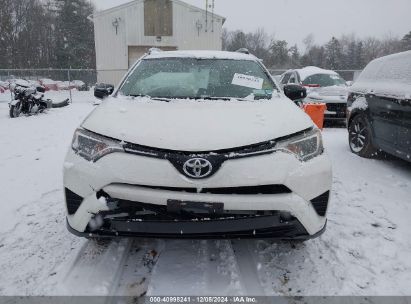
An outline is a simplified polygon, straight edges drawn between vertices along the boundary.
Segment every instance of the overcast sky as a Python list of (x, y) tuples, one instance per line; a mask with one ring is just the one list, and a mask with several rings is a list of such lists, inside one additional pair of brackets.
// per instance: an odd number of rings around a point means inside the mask
[[(298, 43), (301, 47), (303, 39), (312, 32), (316, 43), (323, 43), (329, 40), (333, 35), (338, 37), (342, 34), (350, 34), (354, 33), (360, 38), (370, 36), (383, 37), (388, 35), (402, 37), (411, 30), (411, 0), (216, 0), (216, 13), (228, 18), (225, 27), (230, 30), (241, 29), (245, 31), (253, 31), (260, 27), (264, 28), (268, 34), (273, 34), (275, 38), (287, 40), (291, 44)], [(93, 0), (99, 10), (115, 6), (130, 1), (126, 0)], [(205, 0), (185, 0), (185, 2), (201, 7), (205, 7)]]

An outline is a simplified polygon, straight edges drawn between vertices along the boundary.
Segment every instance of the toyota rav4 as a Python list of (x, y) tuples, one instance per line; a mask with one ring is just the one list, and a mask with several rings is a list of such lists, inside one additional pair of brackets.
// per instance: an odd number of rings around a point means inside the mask
[(232, 52), (181, 51), (156, 52), (146, 55), (135, 64), (115, 90), (109, 85), (97, 86), (95, 96), (106, 99), (85, 120), (76, 131), (64, 164), (64, 182), (68, 229), (74, 234), (91, 238), (96, 237), (133, 236), (171, 238), (271, 238), (305, 240), (320, 235), (325, 229), (331, 182), (331, 169), (329, 159), (324, 152), (321, 133), (306, 114), (291, 101), (306, 97), (305, 89), (297, 85), (286, 85), (283, 92), (260, 61), (252, 55)]

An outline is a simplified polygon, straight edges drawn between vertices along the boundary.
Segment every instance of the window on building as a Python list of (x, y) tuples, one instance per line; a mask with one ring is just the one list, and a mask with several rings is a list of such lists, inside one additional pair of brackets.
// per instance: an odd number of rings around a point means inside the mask
[(145, 0), (144, 5), (144, 28), (145, 36), (173, 36), (173, 8), (171, 0)]

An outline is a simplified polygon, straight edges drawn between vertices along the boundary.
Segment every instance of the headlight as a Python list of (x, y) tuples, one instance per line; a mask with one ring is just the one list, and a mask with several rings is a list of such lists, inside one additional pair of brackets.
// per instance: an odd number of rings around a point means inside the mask
[(111, 139), (88, 131), (83, 129), (77, 129), (74, 135), (72, 143), (72, 149), (80, 156), (84, 158), (89, 161), (95, 162), (99, 159), (108, 154), (116, 152), (125, 152), (122, 146), (118, 140)]
[(323, 153), (323, 147), (321, 131), (318, 129), (315, 129), (308, 131), (301, 135), (282, 141), (277, 144), (276, 149), (285, 151), (294, 154), (298, 159), (302, 161), (306, 161), (315, 157)]

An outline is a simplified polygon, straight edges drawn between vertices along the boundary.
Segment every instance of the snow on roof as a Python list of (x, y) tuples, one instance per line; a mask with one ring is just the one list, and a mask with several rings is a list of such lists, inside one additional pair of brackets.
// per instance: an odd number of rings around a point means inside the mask
[(359, 92), (365, 92), (372, 91), (376, 94), (396, 98), (402, 98), (411, 99), (411, 51), (407, 51), (405, 52), (399, 53), (382, 57), (374, 60), (369, 63), (352, 87), (351, 90)]
[(297, 70), (300, 76), (302, 82), (303, 81), (308, 77), (317, 74), (322, 74), (337, 75), (339, 74), (331, 70), (327, 70), (313, 66), (307, 66), (307, 67), (300, 69)]
[(258, 60), (254, 55), (241, 53), (237, 52), (217, 51), (165, 51), (163, 52), (155, 52), (151, 54), (146, 56), (145, 59), (171, 58), (185, 58), (208, 59), (222, 59), (243, 60), (251, 60), (253, 61)]

